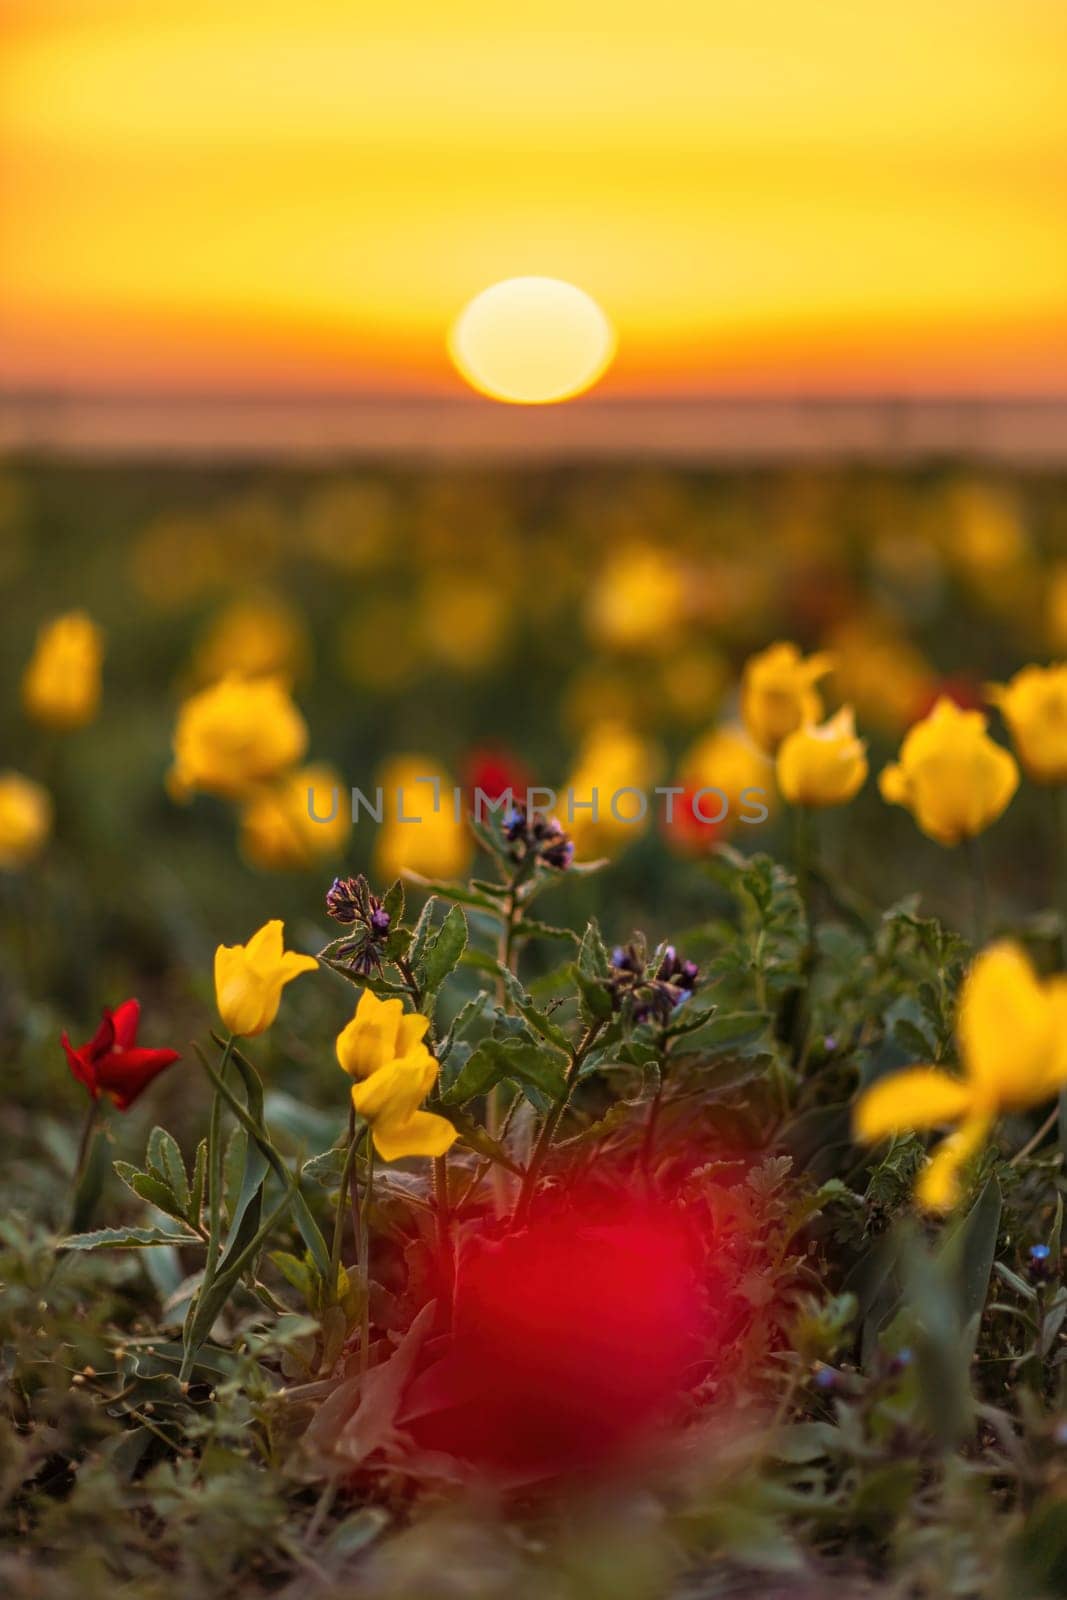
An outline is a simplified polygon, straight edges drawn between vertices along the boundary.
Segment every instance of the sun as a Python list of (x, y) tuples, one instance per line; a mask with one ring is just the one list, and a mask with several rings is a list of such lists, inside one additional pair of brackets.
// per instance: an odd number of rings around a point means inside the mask
[(500, 281), (477, 294), (458, 315), (449, 335), (449, 352), (459, 373), (476, 390), (494, 399), (515, 404), (547, 404), (569, 399), (588, 390), (603, 376), (616, 351), (616, 334), (607, 316), (594, 299), (575, 285), (551, 277), (525, 276)]

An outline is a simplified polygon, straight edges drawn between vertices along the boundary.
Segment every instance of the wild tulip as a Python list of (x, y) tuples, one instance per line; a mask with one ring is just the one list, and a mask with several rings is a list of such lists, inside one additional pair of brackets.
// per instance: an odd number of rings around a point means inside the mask
[(369, 990), (364, 991), (351, 1021), (336, 1039), (336, 1055), (341, 1068), (353, 1078), (352, 1101), (355, 1111), (369, 1123), (376, 1151), (387, 1161), (406, 1156), (443, 1156), (458, 1135), (446, 1118), (418, 1109), (436, 1081), (440, 1066), (423, 1042), (430, 1020), (419, 1013), (405, 1012), (399, 999), (381, 1000)]
[(445, 1117), (418, 1109), (433, 1087), (439, 1071), (438, 1063), (425, 1047), (420, 1045), (375, 1070), (352, 1087), (352, 1103), (357, 1113), (368, 1122), (377, 1154), (387, 1161), (416, 1156), (440, 1157), (449, 1149), (457, 1137), (457, 1131)]
[(167, 781), (172, 796), (182, 800), (199, 791), (230, 798), (244, 798), (255, 788), (278, 777), (302, 758), (307, 747), (307, 728), (283, 681), (275, 678), (248, 679), (230, 676), (186, 700), (180, 708), (173, 739), (174, 762)]
[(834, 658), (824, 653), (804, 658), (796, 646), (789, 642), (777, 642), (749, 659), (744, 670), (741, 687), (741, 715), (749, 734), (761, 749), (773, 755), (785, 737), (804, 724), (818, 722), (823, 714), (823, 703), (815, 684), (832, 670)]
[[(670, 822), (665, 824), (670, 842), (681, 847), (704, 847), (734, 830), (743, 819), (754, 819), (763, 807), (768, 814), (776, 806), (773, 763), (763, 750), (757, 747), (744, 727), (729, 722), (698, 738), (682, 758), (677, 779), (685, 793), (675, 797)], [(701, 797), (694, 807), (694, 798), (704, 789), (718, 791)], [(700, 819), (718, 817), (725, 801), (726, 813), (715, 821)]]
[(347, 791), (334, 769), (324, 765), (313, 765), (293, 771), (256, 791), (243, 807), (240, 818), (242, 854), (251, 865), (264, 871), (291, 871), (307, 869), (342, 852), (352, 824)]
[(381, 1000), (368, 989), (363, 991), (353, 1017), (336, 1040), (336, 1057), (343, 1070), (355, 1079), (365, 1079), (400, 1057), (408, 1055), (420, 1045), (429, 1027), (429, 1019), (418, 1013), (405, 1012), (400, 998)]
[(61, 1041), (72, 1075), (87, 1088), (94, 1101), (104, 1094), (122, 1111), (126, 1111), (157, 1076), (181, 1057), (172, 1049), (143, 1048), (136, 1045), (141, 1004), (131, 997), (113, 1010), (105, 1009), (101, 1024), (91, 1039), (76, 1049), (71, 1046), (68, 1035), (64, 1032)]
[(652, 810), (644, 799), (655, 780), (661, 764), (661, 755), (656, 746), (619, 720), (605, 719), (587, 731), (564, 789), (568, 796), (573, 795), (573, 806), (561, 803), (561, 820), (581, 860), (600, 855), (613, 856), (644, 833)]
[(1067, 663), (1057, 663), (1044, 667), (1032, 665), (1023, 668), (1005, 685), (990, 686), (989, 697), (999, 708), (1008, 727), (1017, 756), (1030, 779), (1038, 784), (1055, 785), (1067, 783)]
[(865, 743), (856, 736), (854, 714), (851, 707), (845, 707), (821, 724), (807, 724), (788, 735), (779, 747), (776, 770), (779, 788), (784, 799), (792, 805), (820, 808), (841, 805), (852, 799), (865, 782), (868, 772)]
[[(456, 818), (451, 781), (436, 758), (409, 753), (389, 760), (378, 775), (385, 806), (383, 824), (375, 830), (374, 867), (376, 877), (387, 882), (405, 872), (413, 872), (431, 878), (457, 878), (467, 870), (472, 854), (472, 841), (465, 822)], [(433, 786), (419, 779), (435, 776), (440, 777), (439, 804), (435, 811)]]
[(918, 1066), (881, 1079), (861, 1095), (854, 1109), (854, 1132), (861, 1141), (872, 1142), (903, 1131), (921, 1131), (945, 1124), (955, 1124), (958, 1130), (941, 1144), (919, 1178), (916, 1197), (931, 1210), (948, 1210), (958, 1201), (961, 1167), (984, 1143), (994, 1123), (1003, 1113), (1028, 1108), (1054, 1096), (1067, 1080), (1067, 978), (1041, 981), (1019, 946), (1004, 941), (990, 947), (976, 959), (963, 986), (956, 1027), (963, 1076), (954, 1076), (935, 1066)]
[(256, 1036), (271, 1026), (278, 1013), (282, 990), (285, 985), (304, 972), (317, 970), (315, 957), (285, 951), (283, 947), (283, 922), (273, 919), (259, 929), (245, 945), (218, 946), (215, 956), (215, 990), (219, 1014), (230, 1033), (240, 1036)]
[(947, 847), (978, 835), (1002, 815), (1018, 787), (1019, 771), (1013, 756), (993, 741), (987, 733), (987, 719), (978, 711), (963, 711), (951, 700), (942, 696), (925, 719), (911, 728), (902, 744), (898, 761), (883, 769), (878, 784), (884, 800), (909, 808), (922, 832)]
[(22, 697), (25, 710), (36, 721), (45, 726), (66, 731), (85, 725), (96, 716), (100, 698), (104, 635), (85, 612), (76, 611), (54, 618), (39, 630), (34, 651), (22, 679)]
[(50, 796), (42, 786), (14, 771), (0, 772), (0, 870), (17, 870), (27, 865), (39, 855), (51, 831), (53, 809)]

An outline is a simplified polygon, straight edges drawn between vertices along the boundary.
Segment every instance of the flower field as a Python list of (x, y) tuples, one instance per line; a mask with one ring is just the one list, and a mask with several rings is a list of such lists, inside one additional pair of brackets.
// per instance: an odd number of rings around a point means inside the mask
[(0, 1591), (18, 1600), (489, 1597), (640, 1600), (751, 1595), (1036, 1598), (1067, 1592), (1067, 1285), (1063, 1282), (1067, 1083), (1067, 522), (1062, 478), (950, 467), (755, 471), (191, 468), (13, 463), (0, 476), (0, 571), (8, 604), (0, 649), (0, 1028), (2, 1032)]

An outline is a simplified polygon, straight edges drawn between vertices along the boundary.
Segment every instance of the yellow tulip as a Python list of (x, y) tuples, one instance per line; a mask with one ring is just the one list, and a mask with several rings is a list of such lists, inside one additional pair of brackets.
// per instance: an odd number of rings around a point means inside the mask
[(91, 722), (97, 711), (100, 697), (103, 638), (101, 631), (84, 612), (76, 611), (54, 618), (39, 630), (34, 651), (23, 677), (22, 696), (25, 709), (32, 718), (43, 725), (62, 730), (69, 730)]
[(660, 750), (621, 722), (608, 720), (593, 727), (583, 741), (574, 767), (556, 804), (561, 825), (571, 837), (578, 855), (587, 859), (601, 854), (614, 855), (646, 831), (653, 811), (649, 794), (661, 764)]
[(671, 650), (677, 642), (677, 627), (685, 612), (686, 584), (676, 559), (668, 552), (646, 546), (630, 546), (620, 551), (598, 575), (587, 601), (587, 626), (593, 638), (611, 648), (660, 651)]
[(788, 735), (779, 748), (776, 768), (779, 787), (784, 798), (790, 804), (820, 808), (843, 804), (852, 799), (862, 786), (869, 772), (864, 742), (856, 736), (854, 714), (851, 707), (845, 707), (821, 724), (807, 724)]
[(227, 1029), (235, 1035), (254, 1036), (268, 1029), (277, 1017), (283, 986), (302, 973), (315, 970), (318, 965), (314, 957), (285, 951), (283, 947), (283, 923), (275, 918), (261, 927), (245, 945), (218, 946), (215, 956), (215, 986), (218, 1011)]
[(803, 658), (795, 645), (788, 642), (778, 642), (748, 660), (743, 673), (741, 688), (741, 715), (749, 734), (761, 748), (773, 754), (787, 735), (804, 724), (818, 722), (823, 713), (823, 704), (815, 684), (833, 668), (833, 658), (825, 653)]
[(1067, 662), (1044, 666), (1031, 665), (1022, 669), (1004, 686), (990, 686), (990, 699), (1000, 708), (1009, 729), (1016, 752), (1023, 767), (1034, 782), (1042, 784), (1067, 784)]
[[(456, 818), (452, 781), (435, 757), (403, 754), (387, 762), (377, 777), (384, 801), (383, 824), (377, 829), (373, 855), (375, 876), (387, 882), (407, 871), (431, 878), (456, 878), (466, 873), (474, 847), (465, 822)], [(418, 780), (436, 776), (439, 780), (439, 805), (435, 811), (433, 785)], [(403, 816), (413, 820), (400, 821), (401, 807)]]
[(500, 585), (491, 578), (469, 570), (431, 573), (426, 580), (419, 600), (417, 626), (426, 652), (449, 669), (472, 674), (487, 671), (498, 657), (508, 637), (509, 615), (507, 598)]
[(441, 1157), (457, 1139), (457, 1131), (445, 1117), (418, 1109), (434, 1084), (439, 1070), (437, 1061), (422, 1045), (380, 1068), (352, 1087), (352, 1102), (355, 1109), (370, 1125), (375, 1148), (384, 1160), (391, 1161), (407, 1156)]
[(935, 679), (931, 667), (917, 647), (881, 617), (859, 615), (837, 626), (827, 640), (835, 662), (835, 682), (842, 695), (854, 706), (862, 723), (896, 736), (910, 725), (919, 706), (930, 703)]
[(964, 983), (957, 1019), (957, 1032), (963, 1075), (957, 1078), (933, 1066), (916, 1067), (881, 1079), (861, 1095), (854, 1109), (855, 1137), (869, 1143), (903, 1131), (920, 1131), (944, 1124), (958, 1124), (957, 1131), (940, 1145), (920, 1176), (916, 1197), (930, 1209), (947, 1210), (958, 1201), (961, 1167), (982, 1144), (1000, 1114), (1029, 1107), (1052, 1097), (1067, 1080), (1067, 978), (1040, 981), (1020, 947), (1006, 941), (990, 947), (976, 959)]
[(168, 777), (168, 787), (174, 798), (183, 799), (199, 790), (230, 798), (246, 796), (256, 785), (273, 779), (302, 758), (307, 744), (307, 729), (283, 682), (272, 678), (247, 679), (230, 675), (185, 701), (180, 709), (173, 739), (174, 764)]
[(950, 846), (981, 833), (1003, 813), (1018, 787), (1019, 773), (1014, 758), (987, 735), (987, 720), (980, 712), (961, 710), (952, 700), (941, 697), (927, 717), (911, 728), (902, 744), (898, 761), (883, 770), (878, 783), (883, 799), (909, 808), (922, 831), (939, 843)]
[(0, 772), (0, 870), (15, 870), (28, 864), (39, 854), (49, 836), (52, 820), (52, 803), (46, 789), (15, 771)]
[(400, 1057), (409, 1056), (421, 1042), (429, 1026), (428, 1018), (418, 1013), (405, 1012), (400, 998), (381, 1000), (368, 989), (363, 991), (353, 1017), (337, 1038), (336, 1051), (340, 1067), (353, 1078), (365, 1079)]
[(351, 830), (351, 810), (348, 790), (336, 772), (326, 765), (312, 765), (281, 776), (276, 782), (257, 791), (243, 807), (240, 819), (242, 853), (250, 863), (261, 870), (276, 871), (304, 870), (341, 853)]
[(191, 673), (197, 684), (211, 684), (230, 674), (247, 678), (270, 676), (281, 678), (290, 683), (305, 675), (311, 653), (306, 627), (299, 613), (278, 597), (265, 594), (233, 601), (215, 617), (195, 649)]
[[(728, 799), (728, 811), (716, 830), (718, 838), (732, 829), (743, 815), (752, 815), (753, 808), (763, 805), (770, 811), (776, 807), (777, 797), (773, 782), (774, 766), (770, 758), (753, 744), (745, 729), (737, 724), (724, 724), (698, 739), (683, 757), (678, 774), (678, 781), (690, 795), (706, 788), (714, 788)], [(678, 799), (675, 806), (676, 813), (685, 809), (685, 799)], [(713, 798), (707, 804), (707, 810), (719, 809)]]

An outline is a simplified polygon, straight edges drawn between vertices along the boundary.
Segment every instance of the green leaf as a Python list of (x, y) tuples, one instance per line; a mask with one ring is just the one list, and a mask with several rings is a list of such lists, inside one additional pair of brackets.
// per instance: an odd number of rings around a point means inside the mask
[(397, 878), (386, 892), (382, 900), (382, 907), (389, 916), (390, 920), (390, 929), (395, 930), (399, 927), (403, 920), (405, 908), (405, 894), (403, 881)]
[(188, 1230), (177, 1232), (155, 1228), (121, 1227), (104, 1229), (70, 1235), (60, 1240), (57, 1246), (58, 1250), (89, 1251), (108, 1248), (148, 1248), (164, 1246), (183, 1246), (204, 1244), (199, 1236)]
[(186, 1211), (168, 1185), (155, 1174), (140, 1171), (127, 1162), (117, 1160), (112, 1163), (116, 1173), (132, 1192), (168, 1215), (181, 1220), (185, 1219)]
[(957, 1356), (961, 1362), (969, 1363), (975, 1349), (981, 1315), (985, 1305), (995, 1253), (1002, 1207), (1001, 1190), (995, 1177), (989, 1179), (974, 1205), (964, 1218), (949, 1231), (938, 1253), (939, 1264), (955, 1285), (962, 1343)]
[(541, 938), (569, 941), (576, 946), (580, 944), (580, 938), (572, 929), (554, 926), (528, 917), (523, 917), (516, 930), (515, 935), (516, 940), (523, 940)]
[(486, 1002), (486, 994), (481, 991), (465, 1003), (455, 1017), (437, 1049), (437, 1059), (443, 1065), (448, 1059), (458, 1039), (462, 1034), (468, 1023), (476, 1019), (484, 1009)]
[(301, 1177), (311, 1179), (329, 1190), (339, 1187), (347, 1157), (347, 1150), (339, 1145), (308, 1159), (301, 1168)]
[(199, 1222), (205, 1194), (207, 1165), (207, 1138), (199, 1140), (194, 1166), (188, 1215), (191, 1222)]
[(456, 966), (467, 944), (468, 932), (466, 918), (459, 905), (452, 905), (435, 937), (428, 941), (417, 970), (424, 996), (428, 999), (433, 996)]
[(190, 1191), (184, 1161), (179, 1146), (171, 1134), (157, 1125), (152, 1131), (148, 1144), (148, 1161), (161, 1175), (177, 1200), (182, 1214), (187, 1214), (190, 1201)]
[(470, 1114), (458, 1107), (441, 1105), (438, 1109), (456, 1128), (463, 1143), (476, 1153), (518, 1175), (524, 1170), (511, 1159), (502, 1145), (491, 1137), (488, 1133)]
[(506, 1080), (533, 1087), (554, 1100), (564, 1094), (566, 1058), (558, 1052), (522, 1039), (501, 1039), (490, 1037), (480, 1043), (442, 1098), (445, 1105), (461, 1105), (490, 1091), (497, 1083)]
[(569, 1052), (570, 1046), (566, 1033), (538, 1007), (514, 974), (502, 965), (500, 971), (504, 984), (507, 997), (514, 1007), (536, 1033), (565, 1053)]
[(501, 914), (501, 907), (498, 901), (485, 892), (472, 889), (465, 884), (443, 880), (426, 879), (413, 872), (408, 872), (405, 877), (419, 887), (430, 891), (431, 899), (436, 896), (454, 903), (490, 913), (499, 921)]

